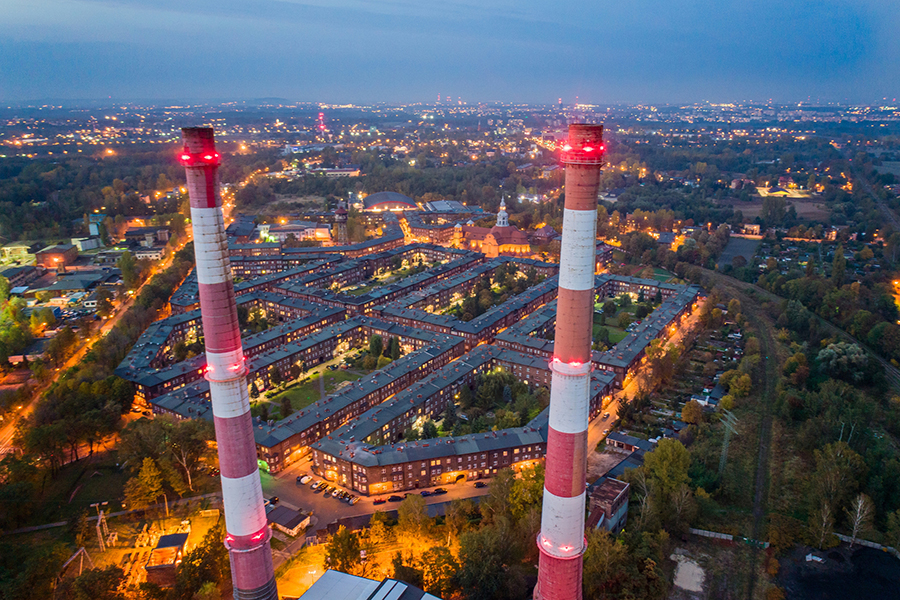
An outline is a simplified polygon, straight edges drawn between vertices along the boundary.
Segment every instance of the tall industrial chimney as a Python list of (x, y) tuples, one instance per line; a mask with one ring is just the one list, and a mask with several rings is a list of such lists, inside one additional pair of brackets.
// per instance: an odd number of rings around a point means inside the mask
[(184, 148), (179, 158), (185, 167), (189, 193), (202, 321), (206, 348), (207, 368), (206, 378), (209, 382), (218, 450), (227, 534), (225, 543), (229, 552), (235, 600), (278, 600), (270, 544), (271, 533), (267, 525), (259, 474), (246, 379), (247, 370), (242, 350), (230, 264), (228, 257), (218, 176), (219, 156), (215, 149), (214, 134), (212, 128), (183, 128), (182, 133)]
[(537, 540), (540, 551), (539, 574), (534, 594), (535, 600), (580, 600), (582, 596), (582, 557), (584, 550), (585, 489), (590, 379), (594, 275), (596, 247), (597, 197), (604, 149), (601, 125), (571, 124), (568, 140), (563, 148), (562, 161), (566, 167), (565, 203), (554, 353), (551, 363), (552, 379), (541, 530)]

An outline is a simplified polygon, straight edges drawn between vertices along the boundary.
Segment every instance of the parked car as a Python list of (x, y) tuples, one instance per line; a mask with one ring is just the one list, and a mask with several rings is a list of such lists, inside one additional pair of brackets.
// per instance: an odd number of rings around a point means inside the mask
[(393, 495), (388, 498), (389, 503), (390, 502), (401, 502), (403, 499), (403, 497), (395, 495)]
[(373, 500), (373, 504), (378, 505), (386, 503), (387, 500), (385, 498), (381, 497), (380, 498), (376, 498)]
[(354, 505), (359, 502), (360, 498), (355, 496), (351, 496), (349, 500), (349, 504), (352, 505)]
[(604, 435), (608, 435), (610, 433), (610, 429), (606, 428), (608, 429), (604, 429), (603, 432)]
[(603, 418), (604, 420), (609, 418), (611, 413), (607, 412), (605, 414), (604, 412)]
[(427, 490), (422, 490), (420, 493), (421, 496), (426, 497), (433, 495), (431, 494), (433, 493)]
[(474, 487), (478, 488), (482, 488), (486, 487), (487, 483), (481, 481), (477, 481), (474, 483)]
[(300, 483), (305, 485), (305, 484), (309, 482), (312, 478), (310, 475), (305, 475), (299, 478)]
[(268, 502), (273, 505), (274, 505), (278, 504), (279, 500), (279, 498), (278, 496), (274, 496), (270, 498), (269, 497)]
[(321, 482), (319, 481), (315, 481), (315, 482), (311, 484), (310, 489), (314, 491), (317, 491), (321, 485)]
[(332, 497), (338, 497), (342, 492), (340, 489), (336, 488), (335, 488), (333, 492), (331, 493)]
[(448, 493), (446, 489), (440, 488), (436, 488), (432, 493), (432, 495), (441, 495), (446, 494)]

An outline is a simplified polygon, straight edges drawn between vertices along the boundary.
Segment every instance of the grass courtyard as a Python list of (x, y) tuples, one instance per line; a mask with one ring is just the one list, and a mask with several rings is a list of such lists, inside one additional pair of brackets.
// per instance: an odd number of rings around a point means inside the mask
[[(268, 400), (270, 410), (279, 411), (283, 398), (289, 397), (293, 410), (300, 410), (316, 402), (321, 399), (320, 378), (325, 377), (324, 386), (326, 395), (333, 393), (340, 384), (347, 381), (355, 381), (364, 375), (353, 371), (339, 369), (334, 371), (326, 371), (322, 374), (313, 375), (308, 381), (291, 386)], [(258, 404), (264, 404), (266, 400), (261, 400)]]

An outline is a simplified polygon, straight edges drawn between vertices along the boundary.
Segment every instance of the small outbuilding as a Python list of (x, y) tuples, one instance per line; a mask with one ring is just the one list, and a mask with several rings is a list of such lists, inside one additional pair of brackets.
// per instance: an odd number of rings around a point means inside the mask
[(267, 519), (270, 525), (279, 530), (291, 536), (296, 536), (310, 525), (310, 515), (281, 505), (277, 506), (267, 513)]
[(156, 546), (151, 552), (144, 568), (147, 574), (147, 581), (163, 587), (169, 587), (174, 585), (177, 566), (181, 563), (189, 533), (178, 533), (161, 536)]

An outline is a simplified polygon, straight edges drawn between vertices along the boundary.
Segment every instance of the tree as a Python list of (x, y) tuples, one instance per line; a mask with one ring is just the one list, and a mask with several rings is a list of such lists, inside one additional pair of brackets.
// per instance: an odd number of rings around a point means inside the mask
[(614, 316), (618, 308), (616, 304), (613, 300), (609, 300), (604, 303), (603, 308), (603, 313), (608, 317)]
[(645, 455), (645, 467), (653, 489), (663, 501), (668, 500), (679, 486), (689, 482), (688, 469), (690, 465), (690, 454), (680, 441), (668, 438), (661, 439), (655, 449)]
[(851, 449), (847, 443), (839, 441), (827, 445), (820, 450), (814, 450), (814, 456), (816, 468), (811, 478), (813, 484), (810, 489), (812, 503), (823, 502), (827, 504), (832, 519), (835, 512), (839, 512), (851, 496), (855, 494), (859, 484), (859, 479), (865, 475), (865, 463), (862, 457)]
[(130, 252), (126, 250), (119, 259), (116, 264), (122, 274), (122, 278), (126, 289), (136, 289), (140, 274), (138, 263)]
[(729, 384), (729, 394), (737, 398), (748, 396), (752, 388), (752, 380), (749, 374), (745, 373), (732, 378)]
[(846, 259), (844, 256), (844, 249), (842, 244), (839, 244), (836, 248), (832, 265), (832, 275), (831, 279), (833, 284), (837, 287), (841, 287), (845, 278), (846, 268)]
[(286, 418), (292, 414), (293, 410), (291, 400), (289, 396), (285, 395), (281, 400), (280, 405), (280, 413), (282, 419)]
[(120, 567), (113, 565), (102, 569), (94, 568), (83, 572), (80, 576), (73, 579), (64, 579), (57, 590), (56, 598), (60, 600), (123, 600), (127, 597), (124, 592), (125, 575)]
[(392, 558), (393, 578), (410, 584), (419, 587), (424, 586), (423, 577), (423, 572), (418, 566), (419, 561), (416, 561), (410, 552), (405, 558), (400, 551), (394, 553)]
[(397, 337), (392, 337), (390, 343), (390, 348), (389, 355), (392, 360), (396, 360), (400, 358), (401, 354), (401, 350), (399, 340)]
[[(456, 540), (466, 528), (469, 522), (470, 515), (474, 510), (474, 506), (471, 500), (463, 499), (461, 500), (454, 500), (450, 502), (445, 511), (445, 525), (449, 536)], [(898, 520), (898, 526), (900, 526), (900, 520)]]
[(215, 583), (207, 581), (203, 583), (193, 597), (193, 600), (221, 600), (221, 593)]
[(821, 365), (830, 376), (858, 384), (864, 379), (868, 365), (868, 356), (858, 345), (845, 342), (831, 343), (819, 353), (818, 358)]
[(8, 279), (0, 274), (0, 305), (7, 300), (9, 296), (10, 287)]
[(224, 544), (225, 532), (225, 526), (224, 521), (220, 519), (206, 534), (200, 544), (192, 550), (185, 554), (181, 564), (177, 567), (175, 587), (171, 590), (169, 598), (173, 600), (187, 600), (196, 598), (202, 600), (204, 593), (209, 595), (204, 598), (215, 597), (214, 593), (209, 588), (208, 583), (223, 584), (231, 580), (230, 562), (227, 549)]
[(455, 590), (454, 579), (459, 569), (459, 565), (448, 548), (441, 546), (429, 548), (422, 556), (421, 560), (424, 591), (439, 597), (448, 597)]
[(390, 543), (394, 538), (392, 530), (387, 527), (387, 517), (383, 512), (376, 510), (370, 518), (369, 524), (368, 537), (371, 543), (375, 545)]
[(694, 424), (699, 424), (703, 419), (703, 408), (698, 401), (691, 399), (684, 407), (682, 410), (682, 419), (685, 423)]
[(899, 509), (892, 512), (887, 515), (887, 521), (886, 544), (895, 548), (895, 549), (900, 548), (900, 509)]
[(95, 293), (97, 302), (97, 314), (103, 318), (107, 318), (112, 314), (114, 307), (112, 303), (113, 297), (113, 293), (106, 287), (99, 287)]
[(496, 528), (486, 527), (478, 531), (466, 532), (461, 536), (459, 554), (460, 568), (457, 575), (457, 581), (465, 597), (474, 600), (490, 600), (497, 598), (506, 583), (506, 573), (504, 559), (508, 551), (508, 546)]
[(625, 568), (628, 558), (628, 549), (626, 545), (618, 542), (611, 533), (604, 528), (598, 528), (589, 531), (587, 535), (587, 548), (584, 555), (583, 564), (583, 598), (600, 598), (612, 597), (627, 577)]
[(209, 452), (208, 441), (214, 438), (211, 424), (203, 419), (189, 419), (185, 420), (172, 422), (169, 431), (167, 453), (180, 468), (184, 476), (188, 489), (193, 492), (193, 475), (198, 469), (201, 458)]
[(400, 535), (404, 536), (410, 540), (421, 540), (428, 537), (431, 522), (427, 512), (425, 499), (419, 495), (410, 495), (403, 499), (398, 508), (398, 519), (397, 530)]
[(289, 368), (289, 376), (291, 380), (295, 380), (299, 378), (302, 374), (302, 370), (300, 366), (296, 363), (292, 363)]
[(763, 200), (761, 215), (767, 226), (774, 226), (780, 224), (784, 219), (786, 212), (786, 202), (784, 198), (773, 196), (766, 196)]
[(382, 355), (383, 347), (383, 341), (380, 335), (371, 335), (369, 342), (369, 347), (368, 351), (369, 355), (375, 357), (376, 359)]
[(162, 474), (153, 459), (148, 457), (143, 459), (142, 466), (137, 476), (129, 479), (125, 486), (125, 496), (129, 509), (137, 509), (146, 508), (155, 502), (158, 497), (163, 494), (162, 485)]
[(88, 520), (88, 513), (87, 509), (83, 509), (69, 522), (69, 532), (72, 536), (76, 547), (83, 546), (90, 535), (91, 531), (91, 527)]
[(326, 546), (325, 566), (330, 569), (352, 574), (359, 566), (361, 561), (360, 552), (361, 551), (359, 537), (353, 532), (347, 529), (343, 526), (340, 526), (337, 531), (329, 540)]
[(544, 481), (544, 465), (540, 464), (532, 468), (528, 468), (521, 471), (520, 476), (513, 481), (510, 490), (508, 503), (510, 512), (513, 519), (518, 522), (522, 520), (530, 509), (535, 508), (539, 511), (542, 505)]
[(422, 439), (433, 439), (439, 437), (437, 428), (434, 422), (430, 419), (425, 421), (422, 427)]
[(846, 511), (847, 517), (852, 530), (850, 548), (852, 548), (860, 534), (871, 530), (874, 513), (874, 507), (870, 498), (864, 494), (859, 494), (853, 501), (850, 506)]
[(826, 542), (830, 539), (833, 532), (834, 522), (832, 512), (828, 501), (823, 501), (819, 504), (819, 508), (810, 515), (809, 522), (809, 526), (810, 542), (818, 548), (823, 550), (826, 546)]

